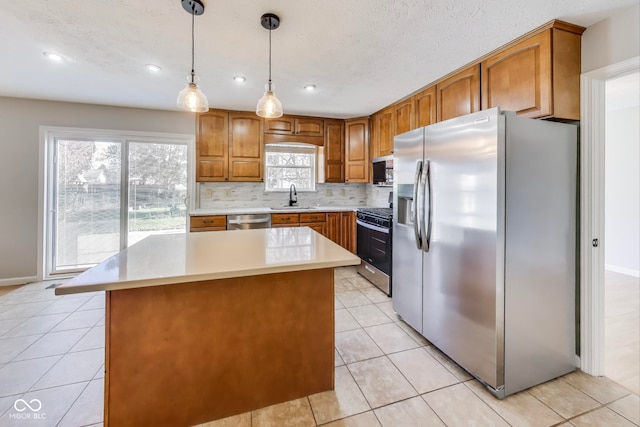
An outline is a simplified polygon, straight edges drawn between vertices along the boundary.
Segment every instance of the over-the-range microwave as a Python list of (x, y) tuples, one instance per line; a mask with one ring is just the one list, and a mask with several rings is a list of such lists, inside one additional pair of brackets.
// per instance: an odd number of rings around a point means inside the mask
[(384, 156), (373, 158), (373, 184), (383, 186), (393, 186), (393, 156), (389, 155), (390, 156)]

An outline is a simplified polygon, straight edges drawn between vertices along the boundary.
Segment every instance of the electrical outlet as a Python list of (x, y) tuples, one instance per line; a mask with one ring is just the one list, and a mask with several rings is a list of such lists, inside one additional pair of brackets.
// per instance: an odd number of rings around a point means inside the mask
[(331, 197), (333, 196), (333, 192), (332, 189), (327, 189), (326, 191), (326, 195), (327, 197)]
[(340, 191), (340, 196), (345, 197), (346, 195), (346, 191), (343, 187)]
[(206, 192), (206, 198), (212, 198), (213, 194), (213, 191), (211, 189), (207, 189)]
[(224, 192), (224, 196), (227, 197), (231, 197), (231, 191), (230, 189), (226, 189)]

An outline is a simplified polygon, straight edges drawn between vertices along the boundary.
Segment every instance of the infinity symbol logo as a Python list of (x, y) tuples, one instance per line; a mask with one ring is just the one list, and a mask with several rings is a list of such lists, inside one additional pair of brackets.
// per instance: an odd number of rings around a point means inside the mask
[(38, 399), (33, 399), (28, 402), (23, 399), (17, 399), (14, 403), (14, 409), (19, 412), (24, 412), (27, 408), (34, 412), (39, 412), (42, 407), (41, 401)]

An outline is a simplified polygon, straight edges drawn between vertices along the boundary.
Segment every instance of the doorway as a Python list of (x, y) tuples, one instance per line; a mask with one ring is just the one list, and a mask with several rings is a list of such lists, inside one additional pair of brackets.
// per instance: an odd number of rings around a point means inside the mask
[(623, 75), (607, 79), (605, 85), (605, 207), (604, 254), (605, 272), (604, 277), (605, 317), (604, 321), (605, 349), (604, 356), (605, 362), (604, 375), (640, 395), (640, 224), (638, 219), (640, 215), (640, 70)]
[(583, 371), (592, 375), (601, 376), (605, 374), (605, 300), (605, 181), (606, 91), (607, 81), (640, 71), (640, 56), (581, 75), (581, 144), (580, 259), (580, 366)]

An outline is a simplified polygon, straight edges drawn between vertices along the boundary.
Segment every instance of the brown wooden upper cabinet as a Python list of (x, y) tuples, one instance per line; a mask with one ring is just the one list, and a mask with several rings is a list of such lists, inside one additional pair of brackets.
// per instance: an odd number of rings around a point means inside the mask
[(352, 183), (365, 183), (369, 182), (369, 171), (370, 167), (369, 148), (369, 118), (360, 118), (345, 121), (345, 182)]
[(326, 119), (324, 122), (324, 146), (325, 168), (325, 182), (332, 183), (341, 183), (345, 181), (345, 148), (344, 139), (345, 135), (344, 128), (344, 120), (336, 120)]
[(583, 28), (564, 23), (555, 22), (551, 28), (508, 46), (482, 62), (482, 109), (499, 107), (503, 110), (515, 111), (519, 115), (532, 118), (551, 117), (580, 120), (580, 74), (581, 36)]
[(228, 128), (228, 113), (223, 111), (210, 110), (209, 112), (197, 115), (196, 156), (196, 181), (228, 181), (228, 151), (229, 147)]
[(436, 97), (437, 103), (436, 114), (438, 122), (478, 111), (480, 110), (480, 64), (475, 64), (452, 75), (444, 80), (440, 81), (436, 86)]
[(372, 120), (371, 150), (373, 158), (381, 156), (390, 155), (393, 153), (393, 139), (396, 133), (395, 132), (394, 107), (391, 106), (375, 114)]
[(263, 155), (264, 151), (263, 140), (263, 122), (261, 118), (252, 113), (246, 112), (229, 112), (229, 181), (262, 181), (263, 177)]
[(320, 137), (324, 137), (324, 120), (320, 118), (287, 116), (283, 115), (282, 117), (275, 119), (269, 119), (265, 120), (265, 133), (271, 134), (286, 135), (315, 136)]
[(263, 120), (251, 112), (240, 112), (210, 109), (207, 113), (197, 115), (196, 154), (196, 181), (202, 182), (221, 181), (262, 181), (263, 171)]
[(419, 128), (425, 126), (435, 123), (437, 119), (436, 114), (436, 86), (432, 86), (423, 90), (414, 96), (415, 102), (415, 128)]
[[(414, 113), (415, 101), (414, 97), (412, 97), (401, 101), (394, 105), (394, 136), (407, 132), (415, 128), (415, 120)], [(393, 137), (391, 140), (391, 147), (389, 154), (393, 154)]]

